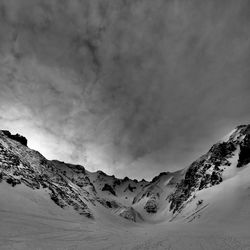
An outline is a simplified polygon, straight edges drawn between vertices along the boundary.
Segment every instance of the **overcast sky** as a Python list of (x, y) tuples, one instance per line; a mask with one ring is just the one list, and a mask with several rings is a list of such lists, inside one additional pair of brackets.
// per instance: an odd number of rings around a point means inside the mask
[(239, 124), (248, 123), (250, 119), (250, 1), (232, 0), (170, 0), (0, 0), (0, 127), (27, 136), (30, 147), (38, 150), (48, 158), (81, 164), (91, 171), (99, 169), (119, 177), (125, 176), (150, 179), (159, 172), (176, 170), (185, 167), (207, 150), (214, 143)]

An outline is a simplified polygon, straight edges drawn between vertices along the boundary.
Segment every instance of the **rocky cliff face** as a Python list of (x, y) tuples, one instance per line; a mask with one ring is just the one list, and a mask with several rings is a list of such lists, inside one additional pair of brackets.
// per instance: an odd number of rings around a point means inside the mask
[(42, 188), (47, 190), (50, 197), (56, 204), (62, 208), (70, 206), (80, 213), (88, 217), (92, 217), (92, 214), (86, 203), (86, 198), (81, 196), (81, 190), (71, 185), (71, 181), (65, 176), (63, 172), (57, 169), (52, 162), (49, 161), (36, 151), (32, 150), (25, 146), (18, 140), (9, 136), (9, 134), (5, 131), (0, 133), (0, 161), (1, 181), (4, 180), (13, 186), (19, 185), (23, 184), (33, 189), (38, 189)]
[(234, 156), (238, 157), (238, 161), (237, 166), (238, 168), (242, 167), (250, 162), (250, 145), (249, 141), (250, 135), (250, 125), (243, 125), (238, 127), (223, 141), (221, 141), (212, 146), (208, 153), (204, 155), (194, 162), (187, 168), (185, 176), (181, 181), (177, 184), (175, 192), (169, 196), (170, 205), (170, 209), (174, 213), (182, 209), (186, 201), (190, 199), (195, 195), (196, 191), (211, 187), (212, 186), (220, 184), (223, 180), (223, 173), (226, 169), (230, 167), (232, 157)]

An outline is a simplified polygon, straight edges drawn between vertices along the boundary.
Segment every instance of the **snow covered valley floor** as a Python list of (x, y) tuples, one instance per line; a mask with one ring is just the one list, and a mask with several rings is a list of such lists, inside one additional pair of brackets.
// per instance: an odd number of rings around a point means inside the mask
[[(219, 250), (228, 249), (250, 249), (249, 210), (244, 210), (246, 206), (230, 215), (236, 217), (227, 219), (228, 213), (234, 209), (233, 204), (225, 204), (225, 201), (221, 205), (220, 209), (226, 209), (216, 216), (216, 209), (213, 211), (215, 220), (209, 223), (204, 219), (202, 221), (203, 216), (209, 218), (211, 213), (206, 215), (204, 211), (199, 220), (195, 220), (195, 222), (167, 222), (154, 224), (144, 223), (136, 223), (125, 220), (122, 218), (113, 216), (107, 212), (106, 214), (101, 210), (96, 212), (99, 216), (99, 220), (91, 220), (77, 214), (69, 210), (60, 209), (55, 205), (47, 200), (43, 193), (39, 191), (32, 191), (24, 186), (20, 186), (13, 188), (9, 185), (5, 183), (0, 183), (0, 202), (1, 206), (0, 213), (0, 250), (59, 250), (118, 249), (167, 249), (171, 250), (178, 249), (188, 249), (192, 250), (197, 249), (215, 249)], [(246, 204), (243, 199), (243, 205), (249, 205), (250, 196), (250, 189), (247, 197), (241, 197), (249, 199)], [(225, 200), (229, 198), (225, 196)]]

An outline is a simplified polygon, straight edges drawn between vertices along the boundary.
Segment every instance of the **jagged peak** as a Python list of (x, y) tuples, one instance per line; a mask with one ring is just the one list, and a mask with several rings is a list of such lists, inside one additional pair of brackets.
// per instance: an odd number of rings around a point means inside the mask
[(250, 134), (250, 124), (246, 125), (240, 125), (236, 127), (236, 130), (242, 133), (243, 134)]
[(245, 135), (249, 135), (250, 133), (250, 125), (240, 125), (234, 128), (231, 132), (221, 139), (218, 143), (223, 142), (229, 142), (229, 141), (233, 142), (238, 141), (238, 142), (242, 140)]
[(238, 125), (236, 128), (236, 129), (249, 128), (250, 128), (250, 124), (240, 124), (242, 125)]

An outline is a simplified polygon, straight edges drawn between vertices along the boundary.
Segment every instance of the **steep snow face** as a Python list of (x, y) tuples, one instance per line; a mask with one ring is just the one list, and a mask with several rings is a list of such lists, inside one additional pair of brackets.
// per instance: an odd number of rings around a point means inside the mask
[(144, 187), (143, 187), (142, 191), (138, 193), (133, 200), (133, 206), (142, 216), (145, 221), (149, 221), (153, 222), (162, 221), (169, 219), (172, 215), (169, 209), (169, 203), (168, 198), (171, 193), (175, 191), (176, 185), (181, 179), (183, 177), (184, 171), (178, 171), (173, 173), (168, 172), (164, 172), (153, 178), (151, 182)]
[(190, 165), (187, 169), (184, 177), (178, 184), (174, 193), (170, 195), (169, 200), (171, 204), (170, 208), (175, 214), (181, 213), (188, 203), (195, 201), (197, 202), (197, 206), (201, 206), (204, 201), (198, 201), (195, 199), (201, 190), (207, 189), (219, 184), (228, 179), (235, 177), (243, 166), (245, 168), (250, 161), (250, 125), (242, 125), (239, 126), (225, 138), (212, 146), (208, 153), (204, 155)]
[(250, 223), (250, 214), (249, 210), (250, 204), (250, 186), (249, 182), (250, 176), (250, 164), (249, 164), (235, 172), (233, 176), (224, 180), (219, 185), (215, 185), (211, 187), (196, 191), (194, 195), (185, 203), (183, 209), (179, 210), (172, 219), (176, 221), (180, 220), (182, 221), (198, 223), (206, 226), (210, 225), (212, 226), (216, 224), (217, 229), (218, 228), (237, 231), (248, 230)]

